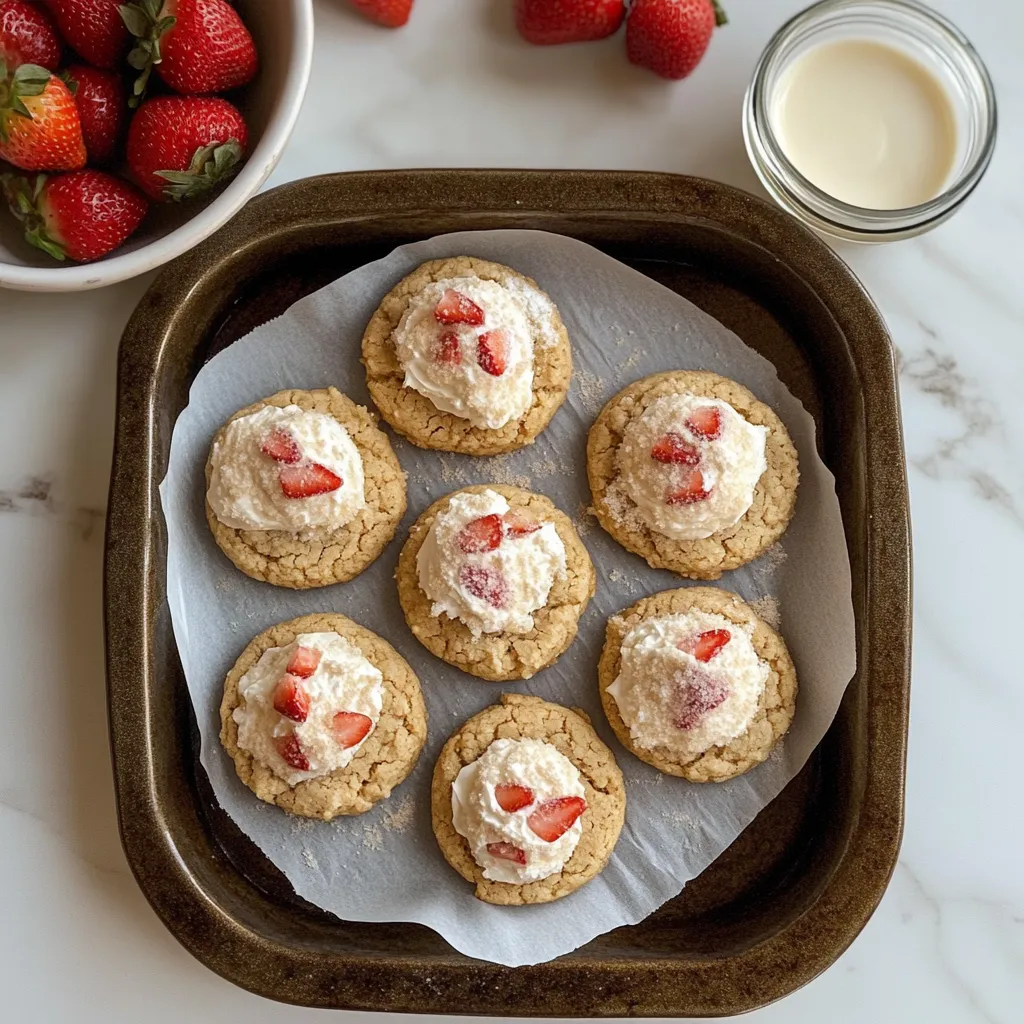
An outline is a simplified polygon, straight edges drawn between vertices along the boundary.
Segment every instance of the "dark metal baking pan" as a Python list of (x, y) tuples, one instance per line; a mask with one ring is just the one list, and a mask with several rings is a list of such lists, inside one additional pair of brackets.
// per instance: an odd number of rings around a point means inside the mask
[[(567, 1016), (688, 1016), (737, 1014), (786, 995), (828, 967), (855, 937), (877, 905), (895, 864), (901, 837), (909, 689), (911, 599), (908, 503), (896, 381), (890, 339), (876, 309), (850, 271), (826, 246), (780, 210), (722, 184), (672, 175), (610, 172), (415, 171), (332, 175), (285, 185), (254, 200), (220, 233), (166, 268), (144, 297), (125, 330), (119, 355), (117, 427), (107, 538), (105, 595), (110, 724), (121, 833), (128, 860), (144, 893), (168, 928), (202, 962), (231, 981), (270, 998), (314, 1006), (435, 1013)], [(513, 970), (466, 958), (422, 925), (345, 923), (302, 901), (217, 806), (199, 764), (195, 720), (175, 648), (165, 597), (166, 536), (156, 489), (166, 469), (172, 428), (196, 371), (212, 354), (324, 283), (409, 241), (456, 229), (541, 228), (583, 239), (674, 289), (718, 318), (769, 359), (816, 419), (821, 453), (836, 476), (852, 567), (859, 668), (833, 725), (804, 770), (716, 862), (677, 897), (637, 926), (621, 928), (552, 963)]]

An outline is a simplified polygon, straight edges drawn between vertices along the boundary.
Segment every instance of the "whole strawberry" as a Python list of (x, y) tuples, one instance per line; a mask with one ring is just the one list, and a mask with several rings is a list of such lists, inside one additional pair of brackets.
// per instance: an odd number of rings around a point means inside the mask
[(26, 240), (58, 260), (69, 259), (82, 262), (98, 259), (122, 245), (137, 228), (145, 215), (149, 205), (139, 192), (126, 182), (107, 173), (88, 169), (50, 176), (41, 174), (31, 179), (10, 174), (0, 175), (0, 185), (14, 215), (24, 223)]
[(63, 81), (46, 69), (33, 64), (23, 64), (12, 73), (8, 73), (5, 63), (0, 59), (0, 158), (24, 170), (73, 170), (83, 167), (86, 161), (86, 152), (78, 113), (73, 96)]
[(44, 0), (65, 40), (86, 62), (96, 67), (114, 69), (119, 65), (129, 46), (130, 35), (119, 14), (120, 0)]
[(178, 201), (196, 196), (224, 182), (236, 173), (247, 144), (247, 127), (241, 114), (229, 101), (214, 97), (161, 96), (148, 100), (139, 109), (130, 124), (127, 145), (127, 158), (132, 177), (149, 197), (158, 202)]
[(117, 156), (124, 129), (127, 111), (127, 99), (122, 79), (115, 72), (91, 67), (83, 64), (77, 64), (69, 67), (61, 76), (72, 91), (79, 114), (88, 160), (92, 165), (110, 164)]
[(0, 57), (11, 71), (23, 64), (34, 64), (52, 71), (56, 69), (60, 61), (63, 45), (53, 21), (46, 11), (24, 0), (0, 0)]
[(700, 62), (708, 46), (715, 27), (726, 23), (726, 16), (716, 0), (634, 0), (626, 24), (626, 41), (628, 58), (632, 63), (646, 67), (665, 78), (680, 79), (689, 75)]
[(519, 33), (529, 42), (540, 45), (549, 45), (601, 39), (616, 33), (625, 16), (625, 0), (516, 0), (515, 9), (516, 23)]
[(413, 0), (350, 0), (352, 6), (370, 20), (380, 25), (391, 28), (399, 28), (408, 22), (413, 4)]

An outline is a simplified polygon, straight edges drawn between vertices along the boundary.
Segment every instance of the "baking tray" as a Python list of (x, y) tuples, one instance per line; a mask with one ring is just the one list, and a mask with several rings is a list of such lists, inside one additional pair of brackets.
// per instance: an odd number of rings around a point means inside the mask
[[(830, 965), (856, 936), (878, 904), (896, 862), (902, 830), (911, 622), (910, 544), (907, 489), (893, 354), (884, 322), (856, 279), (832, 251), (785, 213), (741, 191), (701, 179), (643, 172), (425, 171), (336, 174), (284, 185), (252, 201), (222, 232), (166, 268), (143, 298), (124, 332), (119, 353), (117, 425), (107, 531), (105, 590), (109, 715), (120, 828), (127, 859), (145, 895), (170, 931), (206, 966), (247, 989), (278, 1000), (321, 1007), (437, 1013), (563, 1016), (713, 1016), (744, 1012), (790, 993)], [(284, 879), (218, 807), (200, 765), (195, 718), (175, 648), (165, 596), (166, 533), (156, 489), (166, 470), (172, 427), (202, 362), (305, 294), (406, 242), (456, 229), (535, 228), (576, 236), (695, 301), (767, 357), (816, 419), (821, 454), (836, 476), (852, 568), (859, 668), (833, 725), (805, 768), (712, 866), (643, 923), (614, 931), (549, 964), (511, 969), (466, 958), (423, 925), (345, 923), (298, 898)]]

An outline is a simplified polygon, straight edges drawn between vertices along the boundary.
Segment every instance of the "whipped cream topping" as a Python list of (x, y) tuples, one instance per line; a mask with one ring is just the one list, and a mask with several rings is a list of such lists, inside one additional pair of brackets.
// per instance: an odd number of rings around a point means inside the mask
[[(353, 643), (334, 632), (300, 634), (292, 644), (267, 650), (239, 681), (240, 704), (232, 714), (238, 726), (238, 745), (291, 786), (347, 766), (376, 726), (381, 714), (384, 690), (382, 674)], [(304, 721), (295, 721), (274, 709), (275, 692), (297, 647), (309, 648), (320, 652), (319, 662), (311, 675), (300, 680), (308, 699), (308, 714)], [(346, 747), (339, 742), (335, 719), (340, 711), (369, 717), (373, 726), (360, 741)], [(283, 758), (280, 747), (292, 734), (309, 766), (309, 770), (298, 770)]]
[[(555, 343), (558, 337), (551, 323), (553, 305), (545, 295), (519, 278), (501, 284), (469, 275), (431, 283), (412, 299), (394, 334), (397, 355), (405, 373), (404, 384), (430, 399), (438, 409), (468, 420), (476, 428), (497, 429), (522, 416), (533, 405), (534, 339), (541, 348)], [(441, 323), (434, 314), (439, 302), (449, 289), (467, 298), (483, 312), (483, 324)], [(491, 332), (502, 332), (505, 350), (497, 366), (480, 353), (481, 338)]]
[[(585, 790), (576, 766), (551, 744), (539, 739), (496, 739), (477, 760), (462, 768), (452, 786), (453, 826), (468, 842), (473, 856), (488, 880), (520, 884), (538, 880), (560, 872), (574, 851), (582, 833), (582, 815), (563, 834), (551, 843), (540, 837), (530, 826), (531, 816), (547, 801), (569, 797), (584, 798)], [(529, 790), (521, 799), (531, 801), (515, 811), (505, 811), (498, 802), (497, 787), (512, 785)]]
[[(636, 506), (642, 518), (652, 530), (673, 539), (686, 540), (705, 538), (738, 522), (751, 506), (758, 481), (767, 468), (765, 451), (768, 428), (751, 424), (725, 402), (685, 393), (658, 398), (639, 416), (627, 425), (617, 455), (618, 477), (616, 484)], [(691, 426), (710, 419), (718, 431), (710, 437)], [(651, 454), (660, 450), (662, 461)]]
[[(725, 745), (743, 733), (754, 719), (769, 673), (769, 665), (758, 657), (751, 642), (752, 630), (738, 625), (720, 615), (692, 609), (685, 613), (644, 620), (626, 634), (621, 645), (621, 672), (608, 688), (635, 743), (646, 749), (661, 749), (685, 759), (693, 759), (712, 747)], [(711, 642), (701, 645), (696, 641), (706, 634)], [(719, 631), (729, 634), (727, 642)]]
[[(268, 406), (229, 423), (222, 438), (214, 444), (211, 459), (211, 472), (207, 498), (217, 519), (231, 528), (246, 530), (280, 530), (298, 532), (319, 527), (339, 528), (350, 522), (365, 505), (363, 466), (361, 456), (345, 428), (329, 415), (292, 405), (282, 408)], [(328, 492), (305, 497), (287, 497), (282, 485), (282, 470), (302, 469), (308, 465), (323, 467), (341, 479), (341, 485)], [(261, 450), (277, 430), (293, 441), (301, 460), (291, 466), (275, 459)]]
[(461, 620), (476, 635), (501, 632), (528, 633), (534, 628), (533, 613), (546, 604), (553, 582), (566, 574), (566, 550), (552, 522), (519, 521), (503, 496), (489, 489), (481, 493), (458, 493), (452, 496), (447, 509), (432, 524), (416, 557), (419, 586), (432, 603), (431, 613)]

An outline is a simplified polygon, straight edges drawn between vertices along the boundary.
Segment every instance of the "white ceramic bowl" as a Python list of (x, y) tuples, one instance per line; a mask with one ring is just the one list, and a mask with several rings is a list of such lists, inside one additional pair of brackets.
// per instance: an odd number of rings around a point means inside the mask
[(312, 0), (238, 0), (237, 6), (256, 43), (262, 65), (256, 79), (242, 91), (239, 103), (251, 131), (248, 159), (226, 188), (207, 200), (154, 206), (140, 230), (120, 249), (103, 260), (88, 264), (59, 263), (23, 241), (19, 223), (5, 209), (0, 209), (0, 287), (39, 292), (65, 292), (97, 288), (123, 281), (158, 267), (185, 252), (218, 230), (256, 193), (278, 163), (298, 116), (309, 78), (313, 47), (313, 21)]

